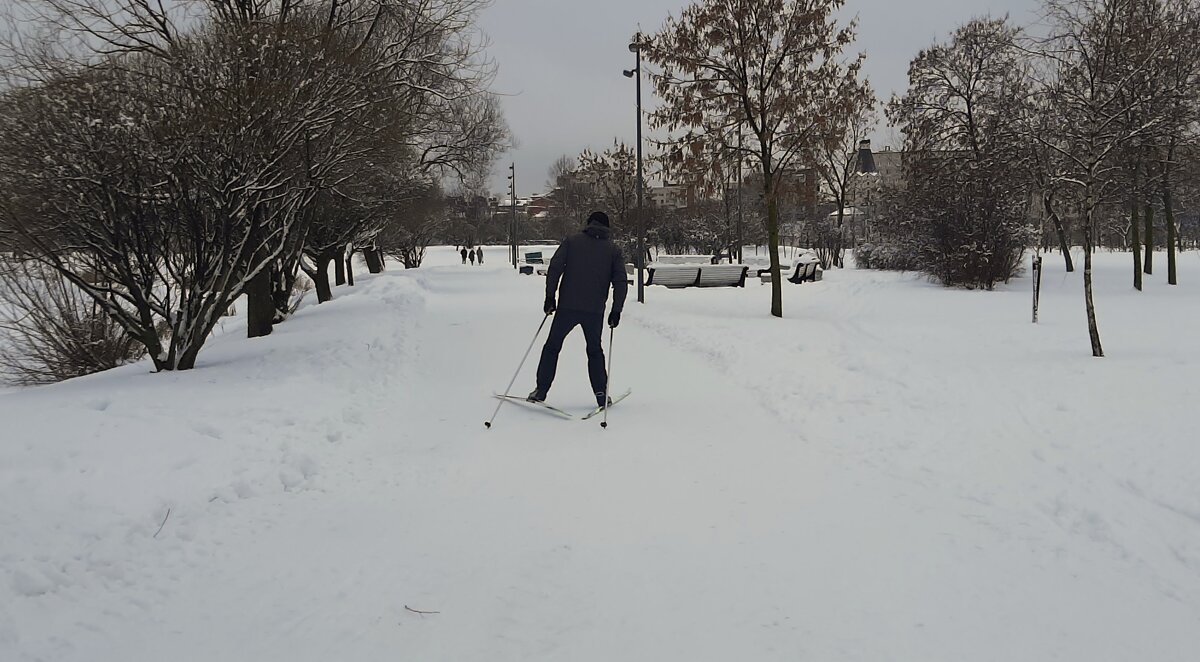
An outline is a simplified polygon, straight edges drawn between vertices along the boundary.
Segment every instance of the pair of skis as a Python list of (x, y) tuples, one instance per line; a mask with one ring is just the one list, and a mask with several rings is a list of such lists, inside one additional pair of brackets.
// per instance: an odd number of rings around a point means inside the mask
[[(548, 413), (568, 419), (575, 419), (575, 415), (542, 402), (531, 402), (525, 398), (509, 395), (516, 380), (546, 322), (550, 318), (551, 312), (546, 312), (525, 353), (504, 394), (492, 394), (501, 401), (496, 406), (491, 418), (483, 424), (490, 430), (502, 404), (506, 401), (541, 409)], [(582, 416), (582, 420), (587, 420), (603, 412), (605, 416), (601, 426), (607, 428), (607, 409), (632, 393), (628, 390), (616, 398), (610, 398), (607, 407), (598, 407)], [(613, 326), (610, 326), (609, 352), (608, 357), (609, 361), (607, 374), (611, 379), (612, 369)]]
[[(569, 420), (587, 420), (605, 411), (606, 407), (597, 407), (582, 416), (577, 416), (566, 411), (542, 402), (529, 401), (526, 397), (500, 394), (492, 394), (495, 398), (538, 410)], [(610, 399), (609, 408), (627, 397), (632, 393), (631, 389)]]

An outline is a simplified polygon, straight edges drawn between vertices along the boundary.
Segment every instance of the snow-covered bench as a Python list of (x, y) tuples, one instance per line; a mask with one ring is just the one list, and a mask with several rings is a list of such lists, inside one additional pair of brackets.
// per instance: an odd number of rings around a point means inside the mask
[(660, 285), (670, 288), (701, 287), (744, 287), (748, 266), (739, 264), (727, 265), (667, 265), (655, 263), (649, 267), (646, 285)]

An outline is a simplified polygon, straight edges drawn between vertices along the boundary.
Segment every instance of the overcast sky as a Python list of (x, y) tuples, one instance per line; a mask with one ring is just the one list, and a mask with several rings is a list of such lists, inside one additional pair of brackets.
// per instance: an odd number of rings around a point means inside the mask
[[(561, 154), (576, 155), (585, 148), (605, 148), (615, 136), (632, 144), (635, 136), (634, 81), (623, 77), (621, 71), (633, 67), (633, 56), (626, 47), (639, 25), (646, 32), (656, 31), (669, 13), (678, 14), (688, 0), (497, 0), (481, 16), (481, 26), (491, 40), (489, 52), (499, 67), (494, 89), (502, 94), (506, 116), (518, 144), (497, 164), (492, 180), (493, 193), (507, 191), (507, 164), (516, 161), (518, 194), (522, 196), (545, 190), (549, 165)], [(907, 85), (907, 64), (917, 51), (976, 15), (1010, 15), (1017, 23), (1029, 23), (1039, 0), (848, 0), (845, 15), (859, 17), (857, 50), (867, 52), (866, 72), (880, 99), (886, 99)], [(874, 137), (877, 145), (895, 140), (885, 129)], [(648, 85), (642, 84), (646, 103), (650, 103)]]

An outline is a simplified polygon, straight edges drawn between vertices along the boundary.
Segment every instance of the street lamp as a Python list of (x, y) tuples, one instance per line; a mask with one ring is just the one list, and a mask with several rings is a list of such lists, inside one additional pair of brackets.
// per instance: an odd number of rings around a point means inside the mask
[(516, 209), (515, 166), (515, 161), (510, 164), (510, 172), (507, 178), (510, 184), (510, 206), (511, 214), (509, 232), (509, 240), (510, 256), (514, 269), (518, 268), (517, 228)]
[(742, 124), (739, 120), (738, 129), (737, 177), (737, 202), (738, 208), (736, 246), (736, 257), (738, 265), (743, 263), (742, 254), (744, 241), (743, 236), (743, 206), (742, 202), (743, 180), (742, 165), (743, 153)]
[(637, 301), (644, 304), (644, 260), (646, 252), (644, 244), (643, 211), (643, 182), (642, 137), (641, 76), (640, 64), (641, 34), (637, 33), (633, 42), (628, 45), (629, 51), (635, 54), (635, 69), (622, 71), (626, 78), (636, 78), (637, 128), (637, 242), (635, 264), (637, 271)]

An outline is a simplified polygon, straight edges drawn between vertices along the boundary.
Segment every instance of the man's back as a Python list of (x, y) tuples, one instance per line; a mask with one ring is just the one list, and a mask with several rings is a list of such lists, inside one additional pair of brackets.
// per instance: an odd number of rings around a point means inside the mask
[(583, 231), (565, 239), (552, 257), (547, 273), (547, 298), (553, 298), (557, 289), (559, 309), (596, 313), (603, 313), (607, 301), (610, 284), (613, 289), (613, 310), (619, 311), (623, 308), (627, 287), (623, 256), (620, 250), (609, 238), (609, 228), (592, 222)]

